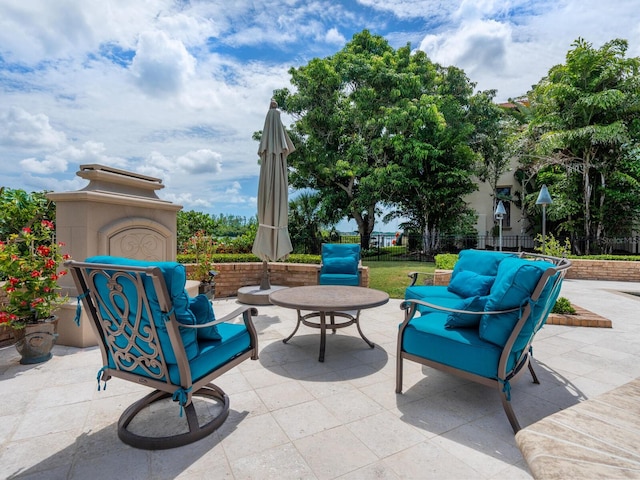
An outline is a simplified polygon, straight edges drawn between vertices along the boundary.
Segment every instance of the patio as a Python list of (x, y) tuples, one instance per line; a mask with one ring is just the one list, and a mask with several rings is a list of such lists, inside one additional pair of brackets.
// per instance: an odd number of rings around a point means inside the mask
[[(102, 363), (97, 347), (85, 349), (57, 346), (52, 361), (35, 366), (21, 366), (13, 346), (0, 350), (0, 390), (5, 405), (0, 413), (0, 478), (49, 479), (105, 479), (117, 477), (132, 479), (208, 478), (398, 479), (403, 478), (531, 478), (495, 391), (409, 362), (405, 363), (404, 395), (394, 394), (396, 329), (403, 317), (396, 299), (386, 305), (362, 312), (362, 330), (377, 346), (372, 350), (360, 338), (354, 326), (328, 336), (325, 363), (317, 362), (319, 333), (304, 326), (288, 344), (281, 343), (294, 327), (295, 311), (273, 306), (261, 306), (255, 323), (260, 335), (260, 361), (243, 363), (216, 381), (230, 396), (231, 414), (221, 429), (197, 443), (179, 449), (150, 452), (128, 447), (117, 438), (116, 423), (124, 408), (150, 390), (113, 378), (105, 391), (97, 391), (96, 374)], [(584, 308), (612, 320), (613, 329), (545, 325), (534, 341), (534, 366), (542, 384), (535, 386), (525, 374), (512, 390), (513, 405), (523, 427), (557, 411), (614, 388), (640, 376), (640, 297), (618, 292), (640, 292), (640, 283), (565, 280), (561, 295)], [(235, 298), (215, 301), (217, 316), (236, 308)]]

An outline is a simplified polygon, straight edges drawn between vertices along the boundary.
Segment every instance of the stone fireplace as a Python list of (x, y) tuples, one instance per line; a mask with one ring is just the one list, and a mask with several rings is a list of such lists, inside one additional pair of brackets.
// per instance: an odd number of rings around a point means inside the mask
[[(90, 183), (79, 191), (48, 193), (47, 197), (56, 203), (56, 226), (57, 240), (63, 242), (74, 260), (81, 261), (92, 255), (111, 255), (143, 260), (172, 261), (176, 260), (177, 212), (183, 207), (158, 198), (156, 191), (165, 187), (160, 179), (98, 164), (81, 165), (77, 175)], [(77, 292), (70, 276), (61, 277), (60, 284), (70, 300), (59, 312), (58, 344), (81, 347), (97, 344), (87, 317), (82, 318), (80, 328), (73, 321), (75, 314)]]

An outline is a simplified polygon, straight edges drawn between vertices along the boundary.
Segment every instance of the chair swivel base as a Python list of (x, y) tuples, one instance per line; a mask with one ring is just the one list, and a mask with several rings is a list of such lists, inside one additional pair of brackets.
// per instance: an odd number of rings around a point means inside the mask
[(207, 384), (191, 395), (194, 397), (202, 397), (214, 401), (222, 406), (220, 413), (203, 425), (200, 425), (193, 402), (184, 407), (189, 431), (169, 436), (147, 436), (135, 433), (128, 429), (129, 425), (140, 412), (154, 403), (172, 397), (170, 393), (156, 390), (129, 406), (123, 413), (118, 422), (118, 436), (125, 443), (136, 448), (148, 450), (157, 450), (173, 448), (189, 444), (199, 440), (211, 434), (224, 423), (229, 413), (229, 398), (220, 388), (212, 384)]

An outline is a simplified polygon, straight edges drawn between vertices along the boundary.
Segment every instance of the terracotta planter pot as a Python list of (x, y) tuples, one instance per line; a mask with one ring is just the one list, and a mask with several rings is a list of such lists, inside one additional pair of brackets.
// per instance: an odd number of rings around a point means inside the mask
[(41, 363), (49, 360), (52, 356), (51, 351), (55, 343), (57, 336), (57, 332), (58, 316), (53, 316), (47, 319), (34, 324), (28, 324), (23, 328), (13, 330), (16, 341), (15, 346), (21, 357), (20, 364), (32, 364)]

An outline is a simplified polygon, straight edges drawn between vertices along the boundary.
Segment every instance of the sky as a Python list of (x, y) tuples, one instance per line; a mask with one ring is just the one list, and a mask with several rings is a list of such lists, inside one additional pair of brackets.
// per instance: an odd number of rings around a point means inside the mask
[[(97, 163), (162, 179), (165, 188), (157, 192), (160, 198), (182, 205), (185, 210), (249, 217), (255, 216), (259, 168), (256, 141), (252, 140), (253, 133), (262, 129), (273, 91), (290, 86), (288, 69), (305, 65), (312, 59), (332, 56), (362, 29), (384, 36), (394, 49), (410, 44), (412, 49), (425, 51), (433, 62), (462, 68), (478, 90), (497, 89), (497, 102), (524, 95), (555, 65), (563, 62), (572, 42), (580, 36), (597, 48), (616, 37), (629, 40), (628, 57), (640, 57), (640, 0), (288, 0), (0, 0), (0, 186), (36, 191), (76, 191), (88, 183), (76, 175), (80, 165)], [(376, 230), (394, 231), (397, 225), (377, 222)], [(354, 221), (340, 223), (339, 230), (355, 230)], [(283, 123), (288, 126), (293, 120), (283, 113)]]

